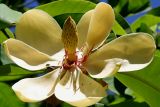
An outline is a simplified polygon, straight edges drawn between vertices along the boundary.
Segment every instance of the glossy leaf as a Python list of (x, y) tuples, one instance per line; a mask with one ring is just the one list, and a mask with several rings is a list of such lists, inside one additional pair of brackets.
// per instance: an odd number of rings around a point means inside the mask
[(24, 69), (12, 64), (9, 64), (7, 65), (0, 66), (0, 81), (8, 81), (22, 78), (28, 76), (35, 74), (41, 73), (45, 71), (38, 71), (32, 72)]
[(78, 23), (78, 22), (82, 16), (84, 14), (82, 13), (68, 13), (60, 15), (54, 17), (57, 21), (59, 25), (63, 28), (63, 25), (65, 21), (68, 17), (69, 16), (71, 16), (73, 18), (76, 23)]
[(139, 28), (141, 24), (141, 23), (145, 23), (146, 25), (150, 27), (154, 26), (159, 23), (160, 23), (160, 15), (158, 11), (160, 11), (160, 7), (156, 7), (158, 8), (155, 8), (146, 13), (144, 16), (142, 16), (135, 21), (131, 26), (132, 30), (136, 31), (138, 27)]
[(95, 4), (91, 2), (87, 1), (79, 0), (59, 0), (61, 1), (57, 1), (53, 2), (43, 5), (36, 7), (37, 8), (43, 10), (48, 13), (52, 16), (63, 15), (61, 14), (72, 13), (84, 13), (91, 9), (93, 9), (95, 6)]
[(159, 83), (160, 79), (159, 67), (160, 63), (160, 51), (157, 51), (157, 52), (153, 61), (150, 65), (142, 70), (137, 71), (133, 72), (123, 73), (117, 73), (116, 78), (117, 78), (128, 87), (144, 98), (145, 101), (152, 107), (158, 107), (160, 104), (159, 100), (160, 98), (160, 87)]
[(154, 32), (144, 23), (141, 23), (140, 27), (136, 30), (139, 32), (143, 32), (148, 33), (151, 35), (153, 35)]
[(160, 7), (156, 7), (158, 8), (154, 8), (147, 13), (150, 14), (157, 16), (160, 16), (160, 12), (158, 11), (160, 11)]
[(12, 32), (8, 29), (7, 28), (5, 29), (1, 29), (0, 32), (0, 43), (1, 43), (8, 39), (9, 38), (14, 38), (14, 36)]
[(119, 35), (123, 35), (127, 33), (125, 31), (117, 21), (116, 20), (112, 28), (112, 29), (115, 33)]
[(1, 31), (0, 32), (0, 43), (1, 43), (6, 40), (8, 39), (5, 34)]
[(112, 28), (115, 33), (119, 35), (124, 35), (125, 34), (133, 32), (132, 31), (132, 30), (129, 24), (128, 23), (119, 13), (115, 12), (115, 18), (116, 20), (113, 26), (113, 28)]
[[(77, 24), (83, 14), (88, 11), (92, 9), (97, 5), (93, 3), (88, 1), (76, 0), (77, 1), (73, 0), (62, 0), (60, 1), (56, 1), (43, 5), (36, 7), (37, 8), (43, 10), (48, 13), (55, 18), (62, 28), (63, 27), (64, 21), (68, 18), (66, 17), (70, 16), (74, 19)], [(64, 8), (59, 8), (59, 7), (63, 7)], [(76, 4), (76, 9), (75, 7)], [(71, 5), (68, 5), (69, 4)], [(53, 11), (54, 10), (56, 11)]]
[[(61, 26), (62, 27), (65, 20), (68, 16), (72, 16), (74, 20), (75, 20), (77, 24), (79, 20), (83, 14), (89, 10), (93, 9), (94, 8), (96, 4), (93, 3), (88, 1), (76, 0), (77, 1), (71, 0), (60, 0), (62, 1), (57, 1), (53, 2), (43, 5), (37, 7), (37, 8), (45, 11), (55, 18)], [(114, 33), (119, 34), (117, 35), (121, 35), (132, 32), (132, 31), (129, 25), (121, 15), (117, 13), (115, 13), (116, 20), (114, 25), (113, 28)], [(60, 8), (58, 7), (64, 7), (62, 8), (58, 9)], [(76, 4), (76, 9), (75, 7)], [(55, 10), (57, 11), (52, 11)], [(68, 5), (69, 4), (71, 5)]]
[(13, 91), (12, 91), (10, 86), (4, 83), (0, 82), (0, 90), (1, 88), (0, 93), (0, 107), (25, 107), (25, 104), (20, 101), (15, 95)]
[(156, 45), (159, 50), (160, 48), (160, 33), (157, 33), (156, 38)]
[(5, 28), (15, 23), (19, 18), (22, 14), (19, 12), (11, 9), (7, 6), (4, 4), (0, 4), (0, 29)]
[(120, 102), (122, 103), (114, 104), (107, 107), (150, 107), (144, 102), (138, 102), (131, 100), (127, 100), (129, 101)]
[(145, 9), (151, 5), (149, 3), (151, 2), (148, 0), (129, 0), (128, 9), (129, 13), (136, 13)]
[(136, 20), (131, 26), (134, 31), (138, 30), (136, 29), (140, 27), (141, 23), (145, 23), (147, 26), (151, 27), (159, 23), (160, 23), (160, 17), (149, 14), (147, 14), (143, 16)]
[(4, 48), (1, 44), (0, 49), (0, 58), (2, 65), (11, 64), (13, 64), (13, 62), (6, 54), (4, 50)]
[(123, 16), (128, 16), (130, 14), (139, 12), (146, 9), (146, 8), (150, 6), (149, 2), (150, 4), (149, 0), (108, 0), (109, 4), (113, 5), (111, 6), (114, 7), (115, 11), (119, 13)]

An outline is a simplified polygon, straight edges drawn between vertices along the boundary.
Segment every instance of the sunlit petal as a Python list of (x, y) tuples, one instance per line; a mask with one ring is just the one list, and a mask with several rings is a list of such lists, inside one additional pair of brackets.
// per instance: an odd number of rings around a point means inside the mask
[(13, 85), (12, 88), (16, 94), (22, 101), (27, 102), (38, 102), (43, 100), (49, 97), (54, 94), (54, 90), (53, 88), (57, 80), (60, 70), (61, 69), (57, 69), (43, 76), (35, 78), (29, 78), (23, 79)]
[(96, 51), (95, 53), (91, 54), (88, 60), (88, 63), (99, 61), (105, 61), (111, 59), (117, 59), (117, 58), (122, 60), (121, 63), (121, 67), (119, 71), (132, 71), (141, 69), (145, 67), (150, 63), (153, 58), (154, 53), (156, 48), (155, 43), (153, 39), (149, 34), (143, 33), (131, 33), (133, 34), (128, 34), (120, 37), (117, 39), (116, 39), (105, 45)]
[(91, 17), (93, 12), (93, 10), (89, 10), (91, 11), (86, 12), (82, 17), (78, 23), (77, 25), (78, 35), (78, 46), (80, 49), (83, 45), (84, 47), (84, 45), (86, 41), (88, 30), (90, 22)]
[(110, 5), (103, 2), (102, 2), (98, 4), (97, 5), (93, 12), (90, 23), (88, 31), (87, 40), (87, 42), (89, 49), (95, 47), (96, 47), (101, 44), (110, 32), (115, 19), (114, 12), (111, 6)]
[(18, 40), (13, 39), (9, 39), (7, 40), (3, 43), (4, 49), (9, 58), (15, 63), (21, 67), (22, 67), (29, 70), (38, 70), (42, 69), (46, 67), (46, 64), (49, 64), (53, 66), (58, 66), (58, 64), (59, 62), (50, 58), (51, 57), (37, 50), (22, 42)]
[(18, 39), (35, 48), (44, 53), (49, 54), (47, 55), (52, 55), (61, 50), (63, 46), (61, 42), (61, 33), (62, 31), (60, 27), (57, 22), (53, 18), (43, 11), (37, 9), (33, 9), (26, 12), (22, 15), (20, 19), (16, 25), (16, 35), (17, 39)]
[(58, 83), (55, 89), (55, 94), (57, 98), (70, 104), (74, 106), (76, 106), (83, 107), (92, 105), (98, 102), (105, 96), (106, 96), (105, 88), (100, 85), (100, 84), (84, 74), (80, 72), (78, 73), (80, 73), (77, 79), (76, 87), (76, 91), (74, 88), (73, 82), (71, 78), (71, 72), (67, 72), (63, 79), (61, 80), (59, 84)]
[(108, 77), (113, 75), (120, 69), (122, 61), (124, 60), (120, 59), (111, 59), (109, 60), (97, 60), (93, 62), (88, 63), (87, 62), (85, 66), (87, 70), (91, 77), (92, 76), (94, 78), (103, 78)]

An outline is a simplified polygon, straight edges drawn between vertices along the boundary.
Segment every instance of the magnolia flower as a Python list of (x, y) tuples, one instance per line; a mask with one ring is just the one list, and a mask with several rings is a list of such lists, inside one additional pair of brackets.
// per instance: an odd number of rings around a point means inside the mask
[(145, 67), (151, 62), (155, 48), (155, 44), (153, 38), (149, 34), (143, 33), (134, 33), (125, 35), (118, 38), (102, 46), (103, 43), (108, 36), (115, 19), (114, 12), (110, 5), (103, 3), (99, 3), (94, 9), (89, 11), (84, 14), (80, 20), (77, 25), (71, 17), (68, 17), (64, 24), (63, 29), (59, 26), (56, 20), (43, 11), (36, 9), (30, 10), (24, 13), (21, 17), (16, 25), (16, 39), (9, 39), (4, 42), (3, 45), (6, 53), (11, 60), (19, 66), (32, 71), (54, 67), (57, 67), (54, 70), (42, 76), (34, 78), (26, 78), (21, 80), (13, 85), (12, 88), (20, 99), (25, 102), (38, 102), (46, 99), (54, 94), (57, 98), (70, 104), (74, 106), (88, 106), (99, 102), (102, 98), (106, 96), (106, 87), (101, 84), (97, 80), (91, 78), (104, 78), (112, 75), (116, 73), (117, 71), (120, 72), (132, 71), (141, 69)]

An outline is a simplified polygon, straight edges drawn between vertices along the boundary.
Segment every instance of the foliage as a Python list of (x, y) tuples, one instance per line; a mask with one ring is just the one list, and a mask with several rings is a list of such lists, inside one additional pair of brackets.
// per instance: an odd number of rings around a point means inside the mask
[[(160, 97), (160, 87), (159, 83), (160, 79), (160, 71), (159, 67), (160, 63), (160, 34), (156, 30), (156, 28), (160, 22), (160, 16), (159, 12), (160, 10), (160, 6), (154, 9), (150, 9), (146, 14), (138, 18), (134, 23), (130, 24), (125, 20), (125, 16), (133, 15), (141, 11), (143, 11), (150, 7), (150, 0), (108, 0), (108, 3), (114, 7), (116, 18), (116, 20), (109, 38), (106, 42), (110, 41), (124, 34), (135, 32), (145, 32), (151, 34), (155, 39), (157, 46), (157, 50), (154, 58), (152, 63), (147, 67), (141, 70), (133, 72), (125, 73), (120, 73), (116, 74), (115, 78), (113, 77), (109, 79), (104, 80), (109, 83), (112, 87), (110, 87), (108, 92), (109, 96), (105, 98), (101, 101), (92, 107), (101, 107), (105, 106), (112, 107), (143, 107), (159, 107), (160, 103), (159, 101)], [(44, 104), (38, 103), (33, 104), (29, 103), (21, 103), (15, 95), (11, 89), (11, 85), (16, 81), (22, 78), (26, 77), (30, 77), (40, 75), (46, 71), (41, 71), (31, 72), (21, 68), (15, 65), (7, 59), (3, 52), (3, 48), (1, 45), (0, 64), (0, 82), (1, 80), (0, 87), (1, 91), (0, 92), (0, 107), (39, 107)], [(93, 0), (88, 1), (84, 0), (48, 0), (44, 1), (42, 0), (38, 0), (41, 5), (35, 8), (37, 8), (45, 11), (55, 18), (62, 27), (64, 21), (68, 16), (72, 16), (75, 21), (78, 22), (80, 18), (85, 12), (94, 8), (98, 0)], [(10, 0), (0, 0), (0, 43), (1, 43), (9, 38), (15, 38), (15, 34), (10, 31), (10, 27), (15, 25), (19, 18), (26, 9), (28, 8), (23, 6), (23, 0), (18, 0), (10, 2)], [(129, 88), (133, 93), (128, 95), (124, 92)], [(59, 104), (63, 107), (69, 107), (71, 106), (65, 103)]]

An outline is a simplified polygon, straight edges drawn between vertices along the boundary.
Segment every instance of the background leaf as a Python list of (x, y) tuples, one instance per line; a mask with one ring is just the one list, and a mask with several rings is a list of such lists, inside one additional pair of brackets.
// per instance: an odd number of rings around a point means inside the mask
[(112, 28), (114, 32), (118, 35), (123, 35), (129, 33), (133, 32), (132, 31), (132, 30), (129, 24), (128, 23), (119, 13), (115, 12), (115, 20), (116, 20)]
[(14, 36), (12, 32), (7, 28), (5, 29), (1, 29), (0, 32), (0, 43), (1, 43), (8, 39), (9, 38), (14, 38)]
[(160, 79), (159, 67), (160, 63), (160, 53), (158, 50), (153, 61), (150, 65), (142, 70), (137, 71), (133, 72), (122, 73), (118, 73), (116, 74), (116, 78), (117, 78), (128, 87), (144, 98), (147, 103), (152, 107), (158, 107), (160, 104), (159, 100), (160, 98), (160, 87), (159, 83)]
[(78, 0), (59, 0), (61, 1), (57, 1), (53, 2), (43, 5), (36, 7), (37, 8), (45, 11), (51, 15), (51, 16), (55, 16), (64, 14), (69, 13), (84, 13), (88, 11), (89, 10), (93, 9), (93, 8), (97, 5), (93, 3), (88, 1)]
[[(66, 17), (70, 16), (74, 19), (77, 24), (80, 18), (81, 18), (84, 13), (92, 9), (97, 5), (89, 1), (81, 0), (62, 0), (60, 1), (56, 1), (43, 5), (36, 7), (37, 8), (45, 11), (55, 18), (61, 27), (63, 27), (64, 21), (68, 18)], [(59, 8), (60, 7), (62, 8)]]
[[(57, 1), (53, 2), (43, 5), (36, 7), (37, 8), (45, 11), (55, 18), (57, 20), (61, 27), (62, 27), (64, 22), (67, 18), (68, 16), (72, 16), (72, 17), (76, 22), (77, 24), (79, 20), (84, 13), (92, 9), (97, 5), (93, 3), (88, 1), (78, 0), (60, 0), (62, 1)], [(113, 30), (115, 34), (121, 35), (132, 32), (132, 31), (129, 25), (121, 15), (117, 13), (115, 13), (116, 20), (114, 26), (113, 25)], [(63, 8), (58, 8), (61, 7)]]
[(133, 100), (127, 100), (129, 101), (124, 101), (117, 104), (110, 105), (109, 107), (150, 107), (144, 102), (137, 102)]
[(10, 25), (11, 25), (17, 21), (18, 19), (22, 14), (19, 12), (11, 9), (7, 6), (4, 4), (0, 4), (0, 29), (8, 27)]
[(147, 25), (148, 27), (152, 27), (158, 24), (159, 22), (160, 24), (160, 14), (157, 12), (160, 11), (160, 7), (156, 7), (158, 8), (155, 8), (146, 13), (144, 16), (142, 16), (135, 21), (131, 26), (132, 30), (136, 31), (141, 25), (143, 23)]
[(0, 82), (0, 107), (25, 107), (25, 104), (23, 103), (17, 98), (12, 90), (9, 85), (8, 85), (4, 83)]
[(8, 39), (5, 34), (1, 31), (0, 32), (0, 43), (1, 43), (6, 40)]
[(8, 81), (18, 79), (23, 78), (27, 76), (32, 76), (30, 75), (38, 74), (44, 72), (44, 70), (38, 71), (29, 71), (24, 69), (12, 64), (10, 64), (6, 65), (0, 66), (0, 81)]
[(124, 17), (134, 13), (140, 12), (140, 11), (144, 10), (150, 6), (150, 1), (148, 0), (108, 0), (109, 4), (111, 4), (112, 7), (114, 7), (115, 11), (119, 13), (123, 16), (124, 16)]

